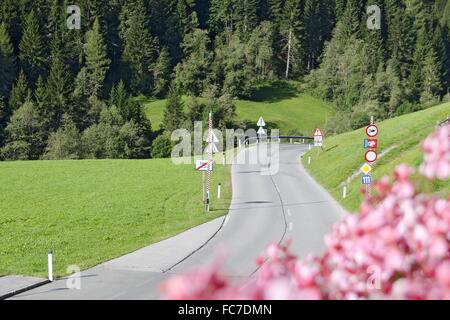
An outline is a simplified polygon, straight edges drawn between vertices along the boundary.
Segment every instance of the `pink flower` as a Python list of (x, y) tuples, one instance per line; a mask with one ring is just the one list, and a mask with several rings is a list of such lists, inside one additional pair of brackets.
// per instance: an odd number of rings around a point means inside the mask
[(425, 154), (423, 163), (420, 168), (420, 172), (426, 177), (430, 179), (436, 179), (445, 180), (450, 178), (450, 126), (449, 125), (435, 129), (435, 132), (422, 142), (422, 148)]

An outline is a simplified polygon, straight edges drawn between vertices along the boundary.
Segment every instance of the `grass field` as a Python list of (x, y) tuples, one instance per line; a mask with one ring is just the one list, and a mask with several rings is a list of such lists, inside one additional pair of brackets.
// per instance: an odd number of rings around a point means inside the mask
[[(261, 115), (262, 115), (270, 128), (279, 128), (281, 134), (286, 134), (292, 130), (297, 130), (301, 133), (307, 135), (311, 135), (315, 127), (324, 125), (331, 109), (328, 105), (320, 100), (316, 99), (305, 93), (301, 93), (292, 85), (284, 83), (276, 83), (261, 87), (254, 95), (251, 100), (236, 100), (236, 123), (255, 125)], [(147, 101), (140, 99), (144, 102), (146, 114), (151, 121), (154, 128), (159, 129), (163, 116), (166, 100), (157, 100)], [(190, 98), (188, 97), (183, 97), (186, 106)]]
[[(342, 199), (342, 183), (364, 164), (364, 156), (363, 139), (366, 138), (365, 128), (325, 139), (323, 151), (318, 154), (316, 149), (303, 156), (303, 164), (321, 184), (331, 192), (334, 197), (348, 209), (353, 211), (357, 209), (362, 199), (360, 192), (361, 184), (361, 177), (359, 176), (353, 180), (349, 186), (349, 191), (347, 199)], [(417, 168), (422, 161), (423, 157), (419, 146), (421, 141), (432, 132), (437, 121), (441, 121), (450, 115), (450, 102), (418, 112), (391, 119), (377, 124), (379, 128), (379, 154), (391, 147), (396, 147), (377, 161), (374, 167), (373, 178), (378, 179), (385, 175), (390, 175), (399, 163), (407, 163)], [(439, 183), (435, 182), (428, 185), (422, 185), (423, 191), (439, 192), (446, 196), (450, 193), (450, 181)], [(310, 155), (313, 162), (309, 166), (307, 160)]]
[(174, 166), (170, 160), (134, 160), (64, 161), (8, 162), (0, 162), (0, 275), (18, 274), (42, 276), (46, 274), (47, 249), (54, 249), (55, 275), (64, 275), (69, 265), (78, 265), (84, 269), (174, 235), (182, 231), (222, 215), (228, 211), (231, 195), (229, 166), (216, 165), (212, 185), (215, 189), (219, 180), (223, 184), (224, 195), (219, 202), (212, 197), (212, 213), (203, 213), (201, 173), (195, 172), (192, 165)]

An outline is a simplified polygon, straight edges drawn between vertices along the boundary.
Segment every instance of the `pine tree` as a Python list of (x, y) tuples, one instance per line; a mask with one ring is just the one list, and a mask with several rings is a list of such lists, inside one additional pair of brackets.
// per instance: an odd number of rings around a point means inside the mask
[[(53, 60), (47, 83), (47, 90), (48, 100), (51, 106), (52, 112), (52, 128), (56, 130), (60, 126), (63, 114), (66, 113), (71, 114), (70, 109), (70, 98), (72, 90), (72, 85), (71, 80), (68, 75), (69, 73), (67, 68), (63, 63), (61, 55), (56, 55)], [(76, 117), (73, 113), (72, 116)], [(76, 113), (76, 110), (72, 111)]]
[(46, 59), (45, 48), (42, 37), (38, 19), (33, 9), (28, 15), (25, 21), (24, 26), (23, 33), (19, 47), (20, 49), (20, 54), (19, 54), (21, 65), (32, 87), (40, 74), (44, 74)]
[(281, 54), (283, 58), (283, 64), (285, 65), (284, 74), (285, 79), (288, 79), (293, 76), (297, 76), (301, 74), (303, 70), (302, 71), (303, 60), (305, 52), (304, 43), (304, 24), (301, 14), (301, 4), (299, 0), (286, 0), (283, 10), (284, 19), (281, 23), (280, 28), (281, 41), (282, 45)]
[(172, 86), (169, 92), (167, 99), (162, 125), (165, 131), (170, 133), (175, 130), (179, 129), (184, 120), (184, 115), (183, 111), (184, 105), (182, 101), (181, 96), (176, 88)]
[(171, 63), (170, 56), (169, 52), (167, 48), (163, 48), (160, 53), (155, 65), (153, 69), (153, 73), (154, 85), (153, 94), (159, 97), (164, 96), (167, 92), (168, 87), (170, 83), (171, 73)]
[(110, 99), (109, 102), (110, 106), (116, 106), (119, 111), (124, 119), (128, 119), (130, 113), (128, 109), (129, 109), (129, 97), (126, 91), (125, 85), (123, 81), (121, 80), (118, 84), (112, 87), (110, 95)]
[(10, 36), (12, 45), (16, 49), (18, 49), (21, 33), (21, 23), (19, 15), (19, 1), (15, 0), (2, 0), (0, 3), (0, 23), (4, 23)]
[(34, 100), (36, 104), (36, 106), (39, 112), (47, 115), (50, 120), (52, 117), (52, 110), (51, 112), (46, 84), (42, 76), (39, 76), (39, 77), (36, 83), (36, 88), (34, 92)]
[(425, 105), (428, 105), (433, 103), (439, 101), (439, 95), (443, 88), (442, 87), (438, 63), (438, 58), (434, 49), (430, 49), (430, 50), (426, 56), (423, 64), (422, 73), (422, 91), (420, 99), (421, 103)]
[(0, 96), (0, 148), (3, 146), (5, 138), (4, 135), (4, 130), (6, 126), (7, 117), (7, 113), (6, 106), (5, 104), (2, 96)]
[[(96, 19), (93, 26), (92, 30), (89, 31), (86, 36), (86, 44), (85, 51), (86, 63), (80, 73), (84, 74), (85, 79), (81, 76), (77, 79), (77, 85), (84, 88), (83, 92), (89, 97), (100, 97), (102, 94), (102, 90), (106, 76), (110, 63), (110, 59), (107, 57), (106, 48), (100, 29), (100, 24), (98, 19)], [(86, 83), (81, 83), (84, 79)]]
[(12, 88), (9, 100), (9, 108), (11, 113), (12, 113), (23, 105), (27, 99), (30, 90), (29, 89), (27, 80), (25, 75), (23, 71), (21, 70), (19, 74), (18, 78), (15, 84)]
[(16, 63), (14, 54), (14, 50), (7, 32), (6, 26), (3, 22), (0, 26), (0, 97), (8, 97), (11, 87), (15, 80), (17, 71), (16, 68)]
[(120, 35), (124, 44), (123, 59), (130, 69), (131, 76), (129, 80), (130, 86), (134, 93), (149, 93), (152, 86), (151, 68), (154, 61), (156, 46), (149, 30), (149, 21), (144, 4), (142, 0), (137, 0), (131, 2), (123, 7), (121, 15)]
[(241, 39), (247, 40), (252, 31), (256, 27), (258, 22), (257, 11), (257, 0), (240, 0), (235, 2), (236, 10), (235, 15), (235, 21), (236, 29), (239, 33), (241, 35)]
[(176, 8), (177, 18), (181, 35), (187, 34), (193, 31), (194, 29), (199, 27), (199, 24), (197, 14), (195, 10), (195, 0), (176, 0)]

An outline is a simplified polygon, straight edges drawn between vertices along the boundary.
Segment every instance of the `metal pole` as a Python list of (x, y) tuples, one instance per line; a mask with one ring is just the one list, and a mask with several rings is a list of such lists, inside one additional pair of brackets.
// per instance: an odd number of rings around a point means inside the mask
[(205, 179), (206, 181), (205, 176), (205, 171), (202, 171), (202, 186), (203, 202), (207, 201), (206, 200), (206, 190)]

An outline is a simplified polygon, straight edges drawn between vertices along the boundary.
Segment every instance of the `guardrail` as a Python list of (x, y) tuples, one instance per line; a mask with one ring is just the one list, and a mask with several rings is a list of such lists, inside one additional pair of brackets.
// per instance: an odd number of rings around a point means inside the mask
[(270, 136), (266, 136), (262, 138), (260, 137), (249, 137), (245, 138), (245, 144), (256, 143), (260, 141), (272, 141), (270, 140), (280, 141), (281, 139), (296, 140), (302, 141), (304, 144), (304, 141), (313, 141), (315, 137), (299, 136), (273, 136), (275, 137)]

